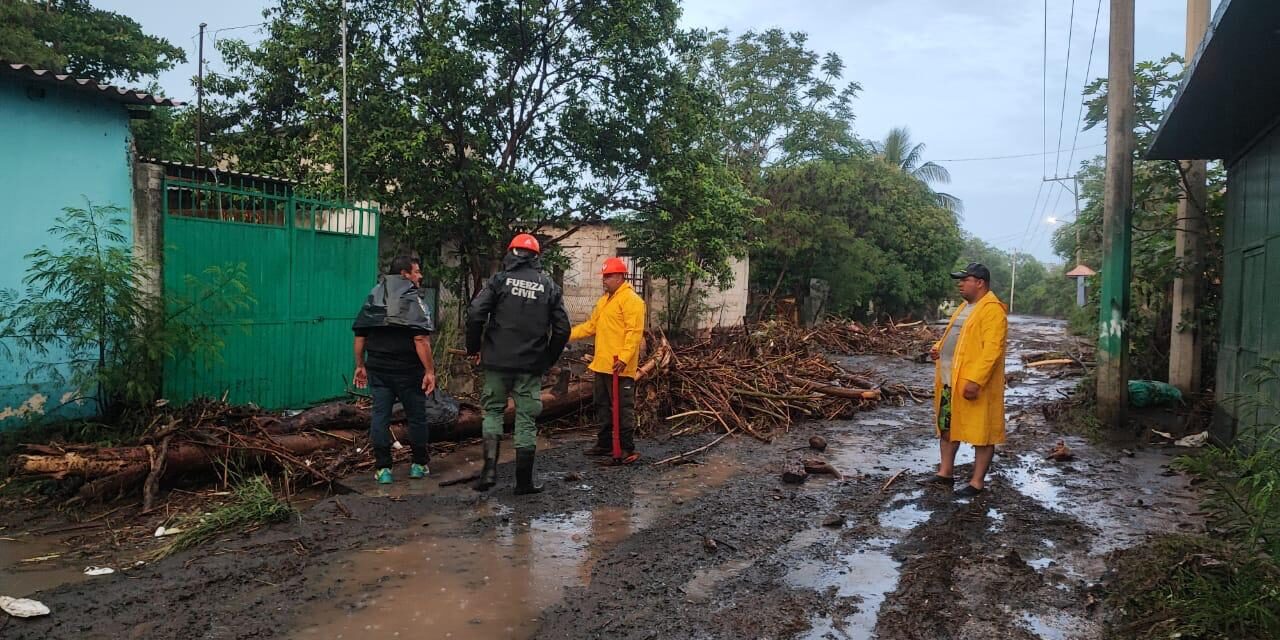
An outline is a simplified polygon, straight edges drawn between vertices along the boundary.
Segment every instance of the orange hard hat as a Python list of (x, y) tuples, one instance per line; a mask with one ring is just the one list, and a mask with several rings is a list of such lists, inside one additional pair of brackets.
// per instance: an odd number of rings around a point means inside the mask
[(507, 250), (518, 249), (524, 249), (529, 250), (535, 253), (540, 253), (540, 246), (538, 240), (532, 234), (522, 233), (515, 236), (511, 241)]
[(626, 264), (621, 258), (615, 257), (610, 257), (605, 260), (602, 270), (602, 275), (619, 274), (624, 274), (628, 273), (628, 268)]

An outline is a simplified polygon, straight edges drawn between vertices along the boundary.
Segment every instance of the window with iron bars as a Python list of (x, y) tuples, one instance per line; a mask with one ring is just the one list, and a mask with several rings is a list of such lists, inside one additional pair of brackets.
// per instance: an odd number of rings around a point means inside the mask
[(645, 275), (644, 270), (637, 262), (635, 258), (627, 248), (620, 248), (616, 251), (618, 256), (627, 265), (628, 271), (625, 279), (642, 299), (645, 295)]

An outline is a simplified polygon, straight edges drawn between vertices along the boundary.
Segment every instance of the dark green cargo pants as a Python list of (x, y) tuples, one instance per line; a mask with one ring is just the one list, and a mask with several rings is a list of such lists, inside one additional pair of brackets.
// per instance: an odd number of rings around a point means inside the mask
[(541, 395), (541, 376), (537, 374), (486, 370), (482, 401), (484, 411), (483, 424), (483, 435), (488, 436), (494, 435), (501, 436), (503, 430), (504, 414), (509, 396), (513, 398), (515, 407), (515, 422), (514, 445), (517, 449), (536, 447), (536, 420), (542, 410)]

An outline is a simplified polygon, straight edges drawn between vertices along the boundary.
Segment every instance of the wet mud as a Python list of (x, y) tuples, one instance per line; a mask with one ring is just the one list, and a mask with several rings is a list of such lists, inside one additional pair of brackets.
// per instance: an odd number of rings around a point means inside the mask
[[(190, 552), (91, 579), (70, 563), (33, 569), (20, 561), (68, 549), (60, 539), (0, 531), (0, 594), (37, 597), (54, 611), (43, 619), (0, 621), (0, 638), (672, 638), (954, 639), (966, 638), (1065, 639), (1102, 637), (1098, 586), (1109, 550), (1141, 544), (1149, 533), (1201, 529), (1187, 479), (1166, 469), (1175, 451), (1153, 448), (1126, 453), (1066, 437), (1077, 458), (1061, 464), (1043, 458), (1059, 438), (1033, 408), (1068, 391), (1076, 380), (1028, 370), (1008, 395), (1009, 443), (999, 449), (985, 493), (964, 501), (914, 482), (932, 473), (939, 452), (930, 427), (931, 405), (885, 406), (844, 421), (805, 423), (771, 445), (730, 437), (691, 464), (605, 468), (580, 453), (590, 442), (584, 433), (552, 434), (538, 453), (538, 474), (548, 491), (537, 496), (513, 496), (511, 464), (501, 466), (499, 488), (480, 496), (465, 485), (440, 487), (435, 480), (379, 487), (365, 478), (348, 478), (349, 494), (320, 499), (290, 522), (249, 533), (230, 534)], [(828, 438), (827, 460), (846, 475), (842, 481), (820, 475), (799, 486), (781, 484), (777, 472), (814, 433)], [(1020, 353), (1058, 348), (1071, 343), (1058, 322), (1015, 317), (1011, 327), (1010, 371), (1021, 370)], [(885, 380), (927, 387), (933, 368), (900, 358), (860, 357), (845, 362)], [(696, 448), (714, 435), (639, 442), (648, 462)], [(435, 479), (465, 476), (475, 468), (478, 453), (464, 448), (432, 463)], [(972, 450), (964, 447), (959, 475), (971, 472)]]

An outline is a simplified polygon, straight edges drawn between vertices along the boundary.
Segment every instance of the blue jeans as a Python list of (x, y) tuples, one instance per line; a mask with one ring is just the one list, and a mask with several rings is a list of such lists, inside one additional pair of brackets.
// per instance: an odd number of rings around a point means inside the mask
[(370, 369), (367, 373), (369, 386), (373, 400), (370, 435), (377, 468), (388, 468), (392, 465), (390, 425), (394, 403), (398, 400), (402, 403), (409, 430), (413, 463), (428, 464), (428, 427), (426, 419), (426, 399), (421, 387), (422, 375), (376, 373)]

